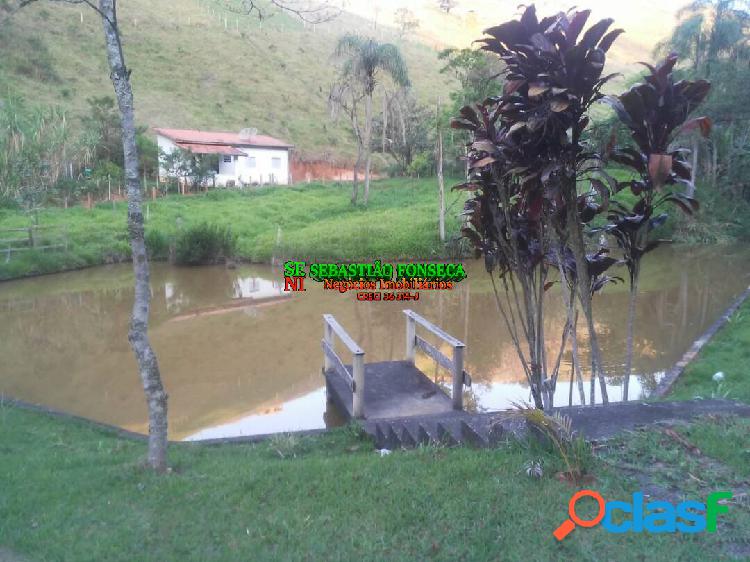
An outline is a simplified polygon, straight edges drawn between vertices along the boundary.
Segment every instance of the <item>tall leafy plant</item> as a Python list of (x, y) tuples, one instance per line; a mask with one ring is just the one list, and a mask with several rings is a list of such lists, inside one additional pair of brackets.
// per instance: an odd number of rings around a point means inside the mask
[(637, 172), (637, 179), (617, 183), (617, 189), (629, 189), (637, 199), (631, 207), (619, 202), (610, 205), (608, 216), (610, 223), (602, 229), (613, 236), (621, 249), (629, 273), (630, 293), (628, 312), (623, 398), (627, 401), (629, 393), (629, 381), (632, 369), (635, 308), (642, 257), (658, 245), (658, 241), (650, 239), (652, 231), (666, 221), (667, 213), (657, 214), (660, 207), (666, 204), (673, 204), (686, 213), (691, 214), (699, 209), (699, 202), (681, 192), (691, 187), (692, 170), (688, 150), (674, 146), (675, 138), (682, 133), (696, 130), (707, 137), (711, 129), (711, 121), (705, 117), (689, 118), (690, 114), (703, 102), (710, 90), (710, 84), (705, 80), (684, 80), (676, 82), (672, 73), (678, 58), (676, 54), (671, 54), (656, 66), (646, 65), (649, 70), (644, 82), (637, 84), (621, 95), (608, 97), (604, 100), (614, 108), (621, 122), (627, 127), (632, 141), (628, 146), (612, 149), (609, 159)]
[[(592, 104), (602, 98), (601, 89), (613, 75), (603, 76), (606, 53), (622, 30), (609, 31), (612, 19), (602, 20), (583, 31), (589, 16), (589, 10), (560, 13), (539, 20), (533, 4), (525, 9), (520, 18), (486, 30), (482, 49), (497, 54), (504, 63), (506, 81), (502, 95), (463, 108), (452, 126), (474, 133), (469, 148), (470, 174), (467, 182), (457, 187), (475, 193), (466, 203), (467, 224), (463, 231), (484, 258), (495, 288), (496, 301), (522, 361), (536, 407), (551, 407), (559, 364), (549, 370), (545, 349), (544, 318), (544, 294), (551, 285), (550, 268), (557, 268), (570, 285), (570, 302), (578, 301), (587, 323), (592, 363), (592, 376), (599, 380), (603, 402), (608, 399), (593, 316), (592, 294), (612, 279), (604, 273), (617, 261), (600, 249), (589, 254), (584, 243), (585, 224), (606, 209), (611, 179), (600, 171), (600, 156), (589, 149), (582, 139), (590, 120), (587, 114)], [(592, 191), (578, 194), (578, 182), (589, 179)], [(568, 324), (561, 337), (561, 356), (570, 327), (572, 310), (570, 306)], [(500, 297), (495, 277), (504, 285), (505, 301)]]

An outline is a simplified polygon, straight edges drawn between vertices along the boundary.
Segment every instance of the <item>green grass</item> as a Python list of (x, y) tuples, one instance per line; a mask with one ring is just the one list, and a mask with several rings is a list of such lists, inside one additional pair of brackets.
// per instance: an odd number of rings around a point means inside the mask
[[(159, 233), (170, 242), (187, 227), (205, 223), (229, 227), (238, 238), (236, 254), (239, 258), (256, 262), (268, 262), (272, 257), (329, 260), (430, 258), (445, 254), (447, 250), (438, 240), (438, 201), (436, 180), (432, 178), (419, 180), (400, 178), (373, 182), (369, 207), (351, 206), (349, 184), (303, 184), (292, 187), (265, 187), (242, 192), (221, 190), (190, 196), (175, 195), (147, 202), (146, 235)], [(48, 208), (38, 213), (39, 224), (67, 230), (70, 242), (68, 251), (16, 252), (7, 264), (0, 252), (0, 280), (124, 260), (129, 256), (126, 226), (126, 203), (101, 203), (91, 210), (80, 207), (66, 209)], [(462, 195), (449, 191), (446, 231), (449, 237), (458, 233), (459, 225), (458, 214), (462, 209)], [(0, 230), (28, 226), (30, 218), (19, 211), (0, 210)]]
[[(540, 560), (720, 560), (750, 523), (747, 505), (733, 504), (716, 534), (685, 535), (609, 534), (602, 529), (578, 529), (560, 545), (552, 538), (551, 531), (565, 519), (567, 502), (575, 489), (554, 477), (561, 462), (536, 448), (513, 443), (496, 450), (425, 448), (379, 456), (368, 443), (346, 428), (317, 437), (280, 437), (262, 444), (212, 446), (181, 444), (170, 448), (171, 474), (156, 476), (140, 467), (145, 444), (119, 438), (89, 425), (5, 406), (0, 408), (0, 544), (34, 560), (262, 561), (267, 560)], [(668, 498), (677, 488), (693, 499), (704, 499), (713, 486), (732, 488), (739, 478), (733, 461), (724, 467), (725, 447), (711, 460), (712, 472), (699, 473), (706, 486), (688, 479), (685, 470), (697, 471), (701, 459), (689, 459), (679, 443), (653, 430), (624, 437), (599, 450), (591, 468), (597, 481), (590, 485), (608, 499), (625, 499), (642, 488), (645, 473)], [(693, 425), (710, 439), (722, 438), (727, 423), (735, 424), (737, 436), (750, 429), (748, 422), (708, 421)], [(546, 474), (538, 481), (523, 474), (524, 462), (541, 457)], [(633, 473), (632, 464), (651, 472)], [(588, 506), (581, 504), (583, 518)]]
[[(729, 321), (702, 350), (697, 359), (692, 362), (676, 382), (673, 390), (667, 399), (691, 399), (697, 396), (708, 398), (715, 396), (750, 402), (750, 372), (747, 368), (750, 364), (750, 302), (745, 302)], [(724, 373), (724, 382), (718, 383), (712, 380), (713, 375), (720, 371)]]

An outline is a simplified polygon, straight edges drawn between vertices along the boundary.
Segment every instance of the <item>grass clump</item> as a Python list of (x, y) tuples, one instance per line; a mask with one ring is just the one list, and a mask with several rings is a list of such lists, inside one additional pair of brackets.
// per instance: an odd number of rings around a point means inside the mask
[(234, 256), (237, 245), (237, 237), (228, 226), (204, 223), (189, 227), (177, 236), (175, 252), (176, 263), (183, 265), (200, 265), (220, 263)]

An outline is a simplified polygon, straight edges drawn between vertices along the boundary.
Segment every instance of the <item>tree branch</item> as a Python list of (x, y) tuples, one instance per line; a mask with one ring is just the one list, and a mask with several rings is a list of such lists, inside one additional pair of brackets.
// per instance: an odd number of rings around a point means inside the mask
[[(269, 5), (298, 17), (302, 21), (312, 24), (318, 24), (327, 22), (336, 18), (341, 14), (342, 9), (333, 7), (328, 1), (318, 2), (311, 0), (267, 0)], [(257, 0), (240, 0), (239, 6), (233, 6), (231, 2), (225, 1), (224, 6), (226, 10), (235, 13), (239, 13), (251, 16), (255, 15), (258, 19), (262, 20), (270, 17), (265, 7), (260, 6)]]

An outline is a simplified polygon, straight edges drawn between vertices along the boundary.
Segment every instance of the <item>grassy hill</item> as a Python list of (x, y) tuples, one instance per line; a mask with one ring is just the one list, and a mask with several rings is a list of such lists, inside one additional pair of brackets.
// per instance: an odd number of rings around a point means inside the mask
[[(138, 123), (150, 126), (237, 130), (243, 127), (256, 127), (262, 132), (290, 140), (306, 158), (349, 157), (354, 151), (353, 141), (344, 123), (332, 123), (327, 104), (329, 88), (336, 74), (330, 57), (338, 37), (345, 32), (371, 33), (381, 40), (398, 42), (405, 57), (417, 96), (424, 102), (433, 101), (441, 91), (445, 98), (451, 79), (439, 73), (440, 66), (435, 49), (419, 43), (400, 41), (394, 31), (374, 26), (364, 18), (345, 13), (332, 22), (310, 27), (280, 12), (264, 20), (227, 11), (213, 0), (174, 0), (170, 2), (131, 0), (119, 4), (120, 22), (127, 60), (132, 73)], [(9, 86), (33, 103), (61, 105), (75, 118), (85, 111), (88, 97), (112, 94), (104, 52), (101, 26), (94, 12), (84, 7), (39, 1), (0, 23), (0, 91), (6, 92)]]
[[(516, 4), (499, 4), (493, 0), (460, 3), (449, 15), (439, 10), (434, 0), (407, 3), (402, 0), (346, 0), (347, 11), (331, 22), (311, 27), (278, 10), (264, 20), (226, 10), (222, 0), (174, 0), (170, 2), (132, 0), (120, 3), (120, 23), (136, 99), (137, 119), (142, 126), (238, 130), (244, 127), (256, 127), (262, 132), (284, 138), (295, 144), (301, 156), (308, 159), (350, 160), (356, 149), (346, 124), (332, 122), (327, 103), (329, 88), (336, 74), (330, 57), (337, 39), (343, 32), (354, 32), (397, 43), (405, 56), (416, 94), (421, 101), (434, 103), (438, 96), (445, 99), (453, 86), (451, 78), (441, 74), (437, 51), (447, 46), (467, 47), (489, 26), (514, 16)], [(93, 11), (84, 7), (41, 1), (0, 22), (0, 92), (11, 88), (35, 103), (57, 104), (68, 110), (75, 124), (92, 96), (111, 95), (99, 21)], [(634, 61), (650, 59), (654, 44), (668, 34), (681, 0), (670, 0), (647, 8), (654, 18), (641, 19), (648, 0), (635, 0), (627, 7), (609, 6), (605, 9), (591, 1), (580, 6), (594, 8), (591, 21), (611, 15), (626, 32), (613, 47), (607, 68), (627, 75), (639, 70)], [(399, 7), (407, 7), (421, 22), (408, 42), (400, 38), (393, 19)], [(550, 13), (568, 7), (553, 1), (537, 1), (539, 13)], [(611, 86), (619, 90), (622, 83)]]

